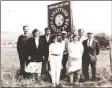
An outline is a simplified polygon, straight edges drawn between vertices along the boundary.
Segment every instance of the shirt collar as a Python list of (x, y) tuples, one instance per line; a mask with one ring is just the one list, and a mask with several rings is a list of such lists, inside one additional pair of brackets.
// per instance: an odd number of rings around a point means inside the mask
[(51, 35), (46, 35), (45, 33), (45, 36), (49, 36)]
[[(24, 33), (23, 36), (25, 36), (25, 35)], [(26, 35), (27, 37), (28, 35), (29, 34)]]
[(39, 39), (39, 37), (35, 37), (35, 39)]
[[(90, 41), (93, 41), (93, 37), (91, 40), (90, 38)], [(89, 41), (89, 39), (87, 40)]]

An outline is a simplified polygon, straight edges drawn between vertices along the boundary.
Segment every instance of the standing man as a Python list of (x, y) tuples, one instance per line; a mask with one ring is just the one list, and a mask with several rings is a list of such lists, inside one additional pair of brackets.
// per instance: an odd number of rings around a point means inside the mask
[(28, 25), (24, 25), (23, 28), (23, 30), (24, 34), (19, 36), (18, 38), (17, 45), (17, 51), (19, 56), (20, 62), (20, 72), (23, 77), (24, 79), (26, 74), (25, 73), (25, 62), (27, 66), (28, 62), (28, 58), (27, 47), (27, 43), (28, 39), (32, 36), (28, 34), (29, 30), (29, 29)]
[(62, 67), (63, 65), (62, 74), (62, 79), (65, 78), (66, 74), (66, 65), (68, 58), (68, 56), (67, 49), (69, 41), (67, 38), (67, 32), (66, 31), (62, 31), (61, 35), (62, 33), (62, 41), (63, 45), (65, 48), (62, 61)]
[(87, 39), (84, 35), (84, 31), (81, 27), (78, 31), (79, 37), (79, 41), (82, 42)]
[(49, 46), (52, 42), (52, 38), (50, 34), (51, 33), (50, 28), (46, 27), (48, 28), (45, 28), (45, 35), (41, 36), (41, 37), (43, 44), (43, 56), (42, 69), (42, 76), (47, 75), (48, 75), (49, 71), (48, 72), (47, 69), (49, 70), (50, 68), (48, 61), (49, 51)]
[(93, 39), (93, 33), (89, 32), (87, 33), (88, 39), (83, 41), (84, 51), (84, 52), (82, 60), (82, 65), (83, 73), (85, 77), (85, 81), (88, 81), (89, 79), (89, 74), (88, 70), (89, 68), (89, 64), (90, 64), (92, 71), (92, 80), (95, 81), (96, 79), (96, 65), (97, 59), (96, 55), (98, 55), (100, 51), (99, 49), (100, 47), (99, 42), (97, 40)]

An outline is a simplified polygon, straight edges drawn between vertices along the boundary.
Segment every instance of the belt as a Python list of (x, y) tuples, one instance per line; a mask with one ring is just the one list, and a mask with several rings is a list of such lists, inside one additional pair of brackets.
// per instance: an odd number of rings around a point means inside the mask
[(60, 56), (60, 54), (51, 54), (54, 56)]

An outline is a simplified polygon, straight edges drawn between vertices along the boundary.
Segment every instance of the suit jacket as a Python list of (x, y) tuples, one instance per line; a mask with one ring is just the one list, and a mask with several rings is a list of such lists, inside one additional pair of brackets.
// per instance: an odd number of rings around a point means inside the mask
[(27, 54), (27, 46), (26, 48), (28, 40), (31, 36), (32, 35), (25, 36), (21, 35), (18, 37), (17, 46), (17, 51), (20, 57), (21, 56), (27, 56), (28, 52)]
[(47, 43), (46, 36), (44, 34), (42, 37), (41, 35), (41, 39), (43, 44), (44, 51), (43, 49), (43, 56), (46, 56), (44, 57), (48, 59), (49, 51), (49, 46), (53, 41), (52, 42), (52, 38), (51, 34), (48, 42)]
[(88, 47), (87, 44), (88, 39), (86, 40), (84, 40), (83, 43), (84, 48), (83, 59), (85, 61), (89, 61), (93, 62), (97, 60), (96, 54), (97, 55), (98, 55), (100, 51), (100, 46), (98, 41), (97, 40), (93, 40), (91, 47)]
[(42, 58), (43, 46), (41, 39), (39, 37), (39, 43), (37, 48), (35, 41), (35, 38), (30, 38), (28, 41), (27, 47), (28, 55), (31, 56), (31, 61), (33, 61), (42, 62)]

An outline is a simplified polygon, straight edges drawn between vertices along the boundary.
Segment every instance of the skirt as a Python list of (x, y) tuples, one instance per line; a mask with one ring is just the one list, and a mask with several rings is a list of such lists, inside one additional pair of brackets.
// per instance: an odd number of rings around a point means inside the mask
[(73, 72), (78, 71), (76, 70), (81, 70), (82, 66), (82, 62), (81, 58), (77, 58), (75, 59), (69, 57), (66, 65), (67, 70), (67, 74)]

